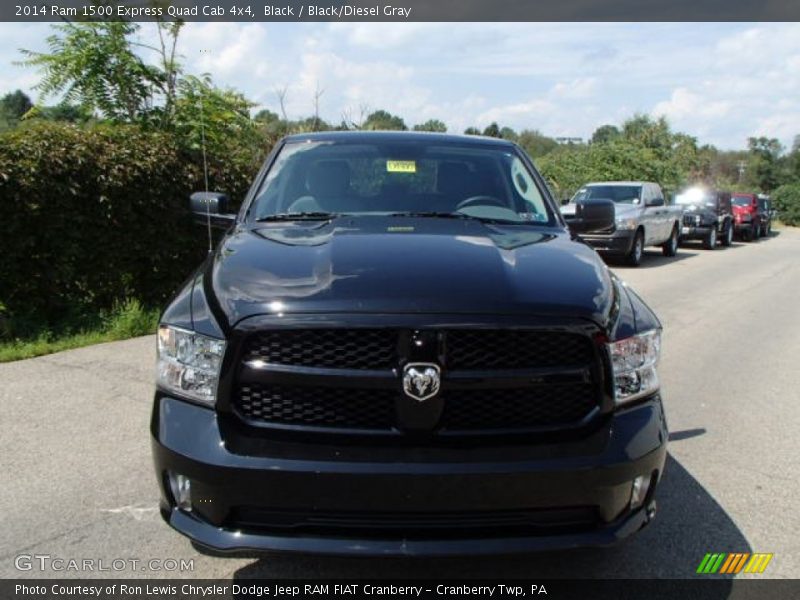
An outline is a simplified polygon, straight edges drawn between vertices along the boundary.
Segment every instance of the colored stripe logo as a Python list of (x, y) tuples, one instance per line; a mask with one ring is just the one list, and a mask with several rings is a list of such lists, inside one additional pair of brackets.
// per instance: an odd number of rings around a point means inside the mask
[(748, 573), (763, 573), (774, 555), (771, 553), (707, 553), (695, 571), (699, 574), (737, 574), (741, 572)]

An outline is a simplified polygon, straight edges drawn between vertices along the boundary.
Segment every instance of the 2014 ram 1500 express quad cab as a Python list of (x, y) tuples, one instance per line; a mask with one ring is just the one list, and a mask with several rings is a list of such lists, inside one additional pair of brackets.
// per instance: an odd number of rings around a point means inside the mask
[(532, 162), (516, 145), (503, 140), (428, 134), (343, 132), (290, 136), (276, 146), (236, 215), (226, 215), (224, 195), (204, 192), (191, 197), (194, 211), (229, 227), (222, 241), (165, 310), (158, 332), (158, 369), (151, 428), (162, 515), (170, 525), (199, 544), (221, 551), (270, 550), (342, 554), (433, 555), (509, 552), (613, 543), (642, 528), (655, 515), (654, 493), (665, 463), (667, 432), (656, 370), (661, 324), (641, 299), (610, 273), (595, 251), (574, 234), (610, 226), (614, 212), (610, 200), (583, 202), (568, 227)]

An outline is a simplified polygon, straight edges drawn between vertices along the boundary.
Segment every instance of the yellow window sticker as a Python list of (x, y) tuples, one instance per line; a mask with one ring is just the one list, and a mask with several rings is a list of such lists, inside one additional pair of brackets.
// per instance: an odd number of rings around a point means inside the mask
[(387, 172), (404, 173), (416, 173), (416, 162), (412, 160), (387, 160), (386, 164)]

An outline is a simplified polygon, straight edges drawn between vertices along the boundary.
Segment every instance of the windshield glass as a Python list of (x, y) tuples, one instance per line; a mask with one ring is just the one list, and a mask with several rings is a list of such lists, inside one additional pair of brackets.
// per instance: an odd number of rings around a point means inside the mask
[(752, 202), (752, 197), (748, 196), (732, 196), (732, 204), (738, 206), (750, 206)]
[(592, 185), (581, 188), (575, 195), (571, 201), (574, 202), (590, 199), (609, 199), (617, 203), (637, 204), (640, 202), (642, 186), (638, 185)]
[(288, 143), (280, 152), (256, 195), (250, 214), (256, 219), (268, 219), (287, 214), (393, 214), (422, 213), (451, 214), (504, 221), (556, 224), (555, 219), (530, 171), (511, 148), (465, 144), (432, 144), (426, 140), (403, 141), (389, 143), (297, 142)]

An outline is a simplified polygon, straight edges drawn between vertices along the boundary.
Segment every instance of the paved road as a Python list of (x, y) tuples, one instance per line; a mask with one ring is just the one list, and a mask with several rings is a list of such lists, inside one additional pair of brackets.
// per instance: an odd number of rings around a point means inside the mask
[[(797, 378), (800, 355), (800, 230), (783, 230), (762, 241), (709, 252), (696, 247), (682, 248), (674, 260), (649, 252), (641, 268), (613, 267), (662, 317), (665, 329), (661, 374), (673, 442), (659, 497), (659, 514), (655, 523), (627, 543), (609, 550), (586, 550), (493, 559), (350, 559), (280, 556), (258, 559), (220, 558), (199, 554), (189, 543), (162, 523), (156, 509), (156, 487), (150, 459), (148, 426), (155, 341), (150, 337), (86, 348), (0, 366), (0, 409), (3, 415), (0, 442), (0, 577), (19, 576), (13, 557), (23, 553), (65, 558), (124, 559), (194, 558), (194, 571), (178, 574), (185, 577), (391, 577), (493, 576), (498, 577), (688, 577), (706, 551), (773, 552), (775, 556), (764, 575), (789, 578), (800, 573), (800, 517), (797, 510), (800, 481), (798, 430), (800, 423), (800, 385)], [(134, 571), (126, 567), (118, 576), (166, 576), (178, 573)], [(24, 576), (53, 576), (59, 573), (33, 571)]]

